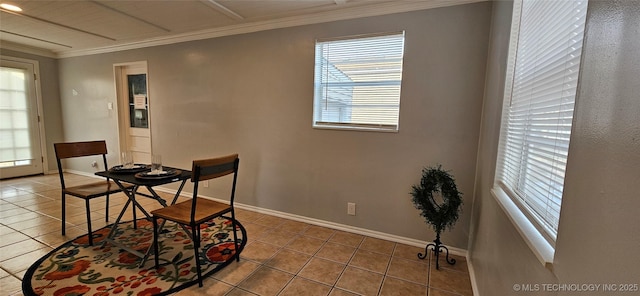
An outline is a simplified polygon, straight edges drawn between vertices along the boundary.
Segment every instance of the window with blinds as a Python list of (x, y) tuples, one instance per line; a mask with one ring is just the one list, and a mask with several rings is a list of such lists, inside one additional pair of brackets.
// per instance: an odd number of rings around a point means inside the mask
[(507, 77), (500, 144), (497, 167), (496, 182), (549, 242), (554, 246), (557, 233), (571, 130), (585, 24), (587, 1), (547, 1), (526, 0), (515, 1), (510, 54), (510, 63)]
[(323, 128), (334, 128), (357, 129), (384, 131), (398, 131), (404, 45), (404, 32), (398, 33), (369, 35), (327, 40), (317, 40), (315, 50), (315, 85), (313, 126)]

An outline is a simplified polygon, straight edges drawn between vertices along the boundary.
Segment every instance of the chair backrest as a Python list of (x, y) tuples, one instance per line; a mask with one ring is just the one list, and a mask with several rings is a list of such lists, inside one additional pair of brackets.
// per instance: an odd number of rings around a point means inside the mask
[(62, 143), (55, 143), (54, 146), (60, 178), (62, 188), (65, 188), (63, 174), (63, 170), (61, 162), (62, 159), (98, 155), (102, 155), (103, 160), (104, 170), (108, 169), (106, 160), (107, 148), (105, 140), (99, 141), (72, 142)]
[(107, 154), (107, 149), (106, 142), (103, 140), (99, 141), (74, 142), (62, 143), (55, 143), (54, 145), (56, 156), (57, 158), (62, 159), (78, 157), (87, 156)]
[(233, 180), (231, 190), (230, 203), (231, 207), (233, 204), (237, 179), (237, 175), (239, 164), (239, 159), (238, 154), (233, 154), (231, 155), (211, 159), (195, 160), (193, 161), (191, 182), (194, 183), (193, 197), (194, 203), (192, 209), (195, 209), (195, 201), (197, 197), (199, 180), (200, 181), (208, 180), (225, 176), (233, 173)]

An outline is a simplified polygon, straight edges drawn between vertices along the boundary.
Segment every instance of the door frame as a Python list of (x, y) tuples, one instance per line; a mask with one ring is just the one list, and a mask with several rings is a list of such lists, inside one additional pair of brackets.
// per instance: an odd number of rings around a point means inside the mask
[(127, 68), (144, 68), (146, 73), (147, 85), (147, 97), (149, 133), (149, 137), (151, 145), (151, 153), (153, 153), (152, 123), (151, 108), (151, 101), (149, 91), (149, 77), (147, 61), (138, 61), (134, 62), (118, 63), (113, 65), (116, 94), (116, 102), (118, 118), (117, 125), (118, 125), (119, 153), (128, 150), (128, 128), (127, 121), (129, 114), (129, 106), (125, 104), (125, 99), (128, 103), (128, 96), (127, 89), (122, 85), (126, 76), (125, 72)]
[(34, 93), (36, 101), (37, 130), (39, 141), (39, 150), (42, 161), (38, 173), (43, 174), (53, 173), (54, 172), (49, 172), (46, 137), (45, 133), (44, 114), (42, 102), (41, 79), (39, 61), (35, 60), (2, 55), (1, 58), (2, 61), (17, 63), (28, 64), (33, 68), (33, 72), (35, 76), (33, 81), (34, 85)]

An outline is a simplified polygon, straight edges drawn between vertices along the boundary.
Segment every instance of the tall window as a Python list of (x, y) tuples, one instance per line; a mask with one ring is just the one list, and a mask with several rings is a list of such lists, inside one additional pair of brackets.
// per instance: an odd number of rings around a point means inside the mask
[(341, 128), (392, 131), (398, 131), (400, 97), (404, 43), (404, 32), (398, 33), (372, 35), (326, 40), (320, 40), (316, 42), (314, 110), (313, 127)]
[(496, 180), (497, 185), (505, 192), (545, 238), (554, 246), (557, 233), (560, 210), (578, 78), (584, 31), (587, 1), (554, 1), (523, 0), (514, 2), (514, 13), (510, 54), (510, 64), (507, 76)]

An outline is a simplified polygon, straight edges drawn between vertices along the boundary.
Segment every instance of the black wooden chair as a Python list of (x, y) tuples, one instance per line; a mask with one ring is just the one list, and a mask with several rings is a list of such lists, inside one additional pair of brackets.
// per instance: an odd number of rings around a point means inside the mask
[[(88, 232), (89, 244), (93, 245), (90, 209), (90, 200), (96, 198), (106, 196), (106, 208), (105, 221), (108, 221), (109, 201), (109, 195), (123, 191), (118, 185), (108, 179), (70, 187), (66, 186), (61, 159), (91, 156), (102, 156), (103, 163), (105, 170), (108, 169), (106, 157), (107, 149), (105, 141), (89, 141), (87, 142), (79, 142), (55, 143), (54, 145), (58, 169), (62, 190), (62, 235), (65, 235), (66, 225), (66, 195), (74, 196), (85, 200), (86, 213)], [(127, 189), (133, 187), (131, 184)]]
[[(235, 255), (237, 262), (239, 259), (237, 233), (234, 208), (234, 200), (239, 162), (238, 154), (231, 155), (217, 158), (193, 161), (191, 182), (194, 183), (193, 195), (191, 200), (187, 200), (170, 206), (152, 211), (154, 232), (155, 267), (159, 268), (159, 259), (158, 238), (160, 231), (158, 224), (158, 219), (163, 219), (166, 221), (172, 221), (185, 226), (185, 230), (191, 230), (187, 234), (191, 236), (194, 246), (194, 250), (199, 286), (203, 286), (200, 261), (198, 257), (198, 251), (200, 247), (200, 225), (217, 217), (219, 217), (227, 213), (231, 213), (231, 217), (235, 247)], [(199, 181), (209, 180), (225, 176), (230, 174), (233, 174), (229, 204), (223, 203), (200, 197), (198, 197), (198, 185)]]

